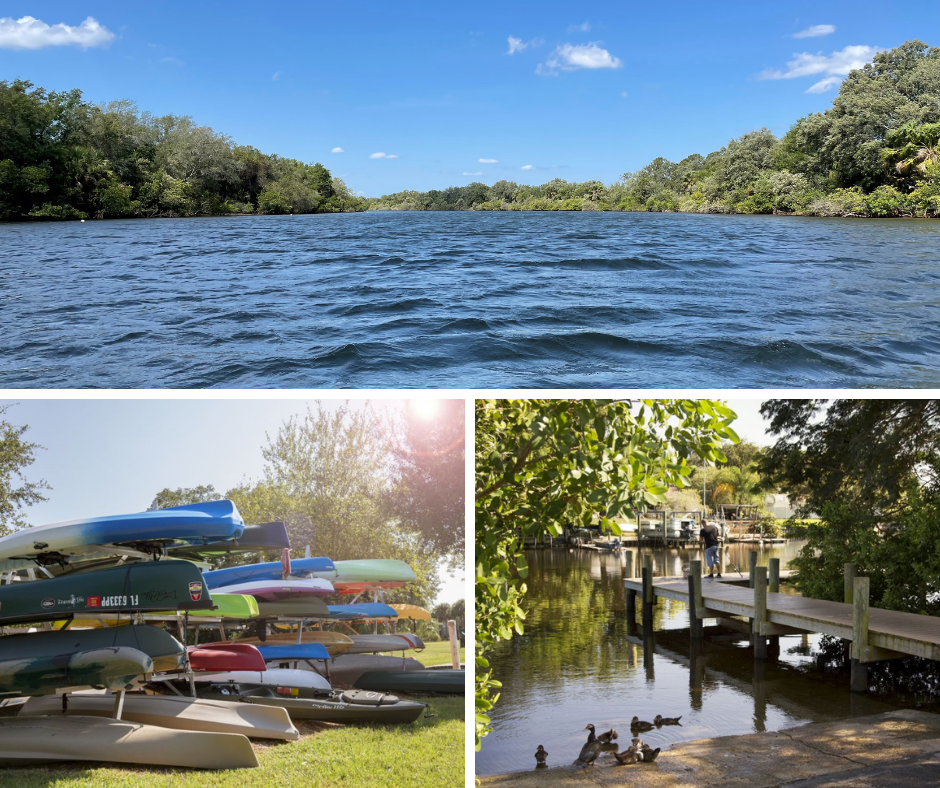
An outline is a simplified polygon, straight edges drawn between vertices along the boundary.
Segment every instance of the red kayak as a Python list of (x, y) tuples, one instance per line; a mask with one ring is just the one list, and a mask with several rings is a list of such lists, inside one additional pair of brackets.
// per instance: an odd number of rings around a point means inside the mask
[(195, 671), (208, 672), (251, 671), (262, 671), (266, 669), (266, 664), (259, 650), (251, 644), (220, 642), (187, 647), (191, 669)]

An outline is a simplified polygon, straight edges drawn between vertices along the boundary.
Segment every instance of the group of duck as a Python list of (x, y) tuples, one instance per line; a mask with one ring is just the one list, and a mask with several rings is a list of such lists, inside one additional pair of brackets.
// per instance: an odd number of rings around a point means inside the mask
[[(427, 705), (389, 693), (464, 693), (463, 670), (432, 670), (404, 652), (425, 647), (417, 634), (395, 632), (398, 620), (430, 620), (430, 613), (415, 605), (385, 605), (383, 594), (417, 579), (405, 563), (391, 559), (335, 561), (323, 556), (292, 559), (285, 524), (246, 525), (231, 500), (206, 503), (36, 527), (0, 537), (0, 766), (42, 761), (84, 760), (205, 768), (258, 766), (249, 738), (295, 740), (300, 736), (292, 720), (410, 723), (426, 712)], [(210, 569), (212, 559), (254, 556), (267, 552), (281, 553), (281, 560)], [(213, 642), (198, 643), (203, 626), (215, 633)], [(332, 595), (353, 597), (347, 604), (326, 604)]]
[[(619, 766), (654, 762), (661, 752), (661, 748), (653, 748), (641, 740), (638, 734), (668, 725), (681, 725), (681, 717), (665, 717), (657, 714), (653, 722), (644, 721), (635, 716), (631, 720), (632, 741), (630, 746), (621, 752), (615, 742), (619, 737), (618, 732), (612, 728), (597, 735), (594, 724), (585, 725), (585, 729), (589, 731), (587, 740), (573, 765), (579, 766), (592, 766), (602, 752), (610, 751)], [(548, 753), (540, 743), (535, 754), (537, 768), (547, 768)]]

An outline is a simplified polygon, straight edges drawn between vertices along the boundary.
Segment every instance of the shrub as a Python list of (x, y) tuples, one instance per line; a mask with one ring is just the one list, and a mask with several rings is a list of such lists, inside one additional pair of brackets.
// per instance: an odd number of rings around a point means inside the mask
[(258, 202), (258, 212), (264, 214), (288, 214), (292, 212), (292, 207), (286, 196), (275, 188), (269, 187), (265, 187), (264, 191), (259, 195)]
[(45, 203), (39, 208), (35, 208), (29, 212), (28, 217), (35, 219), (47, 219), (52, 220), (75, 219), (86, 218), (86, 214), (74, 208), (70, 205), (56, 205), (49, 203)]
[(867, 195), (865, 199), (869, 214), (874, 217), (891, 217), (904, 215), (911, 216), (911, 207), (909, 198), (892, 186), (884, 185)]

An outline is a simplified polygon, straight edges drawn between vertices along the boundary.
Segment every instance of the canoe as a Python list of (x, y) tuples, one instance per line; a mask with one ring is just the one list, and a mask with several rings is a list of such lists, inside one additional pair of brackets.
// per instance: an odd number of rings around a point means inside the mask
[[(360, 560), (335, 561), (333, 572), (318, 572), (314, 575), (330, 580), (339, 594), (356, 594), (370, 589), (393, 588), (400, 587), (417, 579), (414, 571), (404, 562), (393, 559), (360, 559)], [(296, 573), (292, 564), (292, 572)]]
[[(345, 653), (352, 647), (354, 642), (352, 638), (342, 633), (317, 630), (305, 630), (302, 634), (302, 644), (322, 644), (331, 656), (336, 656)], [(269, 633), (263, 641), (256, 637), (249, 637), (241, 638), (236, 642), (245, 642), (257, 645), (293, 645), (297, 643), (297, 632), (285, 633), (281, 632)]]
[(330, 618), (338, 620), (357, 620), (390, 619), (397, 618), (397, 613), (391, 606), (381, 603), (358, 603), (345, 605), (328, 605), (328, 614)]
[[(282, 580), (284, 567), (281, 561), (250, 564), (207, 571), (203, 574), (209, 588), (219, 588), (228, 584), (258, 580)], [(312, 557), (314, 558), (292, 559), (290, 563), (292, 575), (296, 577), (321, 576), (325, 579), (330, 580), (330, 576), (333, 572), (334, 564), (332, 560), (326, 557)]]
[(429, 611), (417, 605), (407, 604), (392, 604), (391, 607), (396, 611), (399, 619), (404, 620), (431, 621), (432, 619)]
[(208, 685), (197, 690), (200, 696), (220, 700), (226, 700), (236, 705), (267, 705), (284, 708), (293, 719), (299, 719), (348, 724), (361, 723), (391, 724), (410, 723), (419, 718), (426, 708), (426, 704), (402, 699), (383, 693), (353, 691), (333, 692), (317, 697), (305, 697), (280, 694), (274, 689), (234, 685)]
[(157, 627), (141, 625), (122, 626), (88, 630), (60, 630), (19, 634), (0, 637), (0, 681), (5, 676), (2, 667), (3, 663), (42, 658), (69, 656), (79, 651), (120, 648), (137, 649), (152, 659), (154, 671), (176, 670), (183, 662), (184, 646), (171, 635)]
[(465, 670), (448, 670), (396, 671), (372, 671), (364, 673), (353, 683), (357, 689), (396, 692), (406, 692), (414, 694), (432, 693), (451, 694), (465, 694)]
[(352, 635), (353, 645), (346, 653), (351, 654), (362, 654), (401, 651), (417, 648), (415, 642), (405, 635), (381, 634), (370, 634), (368, 635)]
[(190, 667), (193, 671), (216, 672), (249, 670), (254, 671), (266, 670), (266, 664), (265, 659), (257, 648), (251, 644), (239, 643), (218, 642), (192, 646), (187, 649)]
[(0, 538), (0, 559), (18, 559), (40, 557), (51, 562), (73, 556), (102, 553), (102, 547), (119, 546), (151, 552), (156, 548), (162, 549), (175, 545), (213, 542), (237, 539), (244, 531), (244, 523), (233, 502), (225, 500), (130, 514), (108, 516), (50, 524), (21, 530)]
[(197, 567), (190, 563), (179, 561), (157, 561), (136, 563), (89, 573), (70, 574), (52, 579), (19, 582), (0, 586), (0, 623), (65, 619), (81, 614), (113, 611), (134, 612), (158, 611), (171, 605), (180, 610), (198, 610), (212, 608), (213, 602)]
[(53, 694), (62, 689), (80, 689), (94, 687), (104, 687), (115, 691), (140, 687), (149, 680), (153, 671), (153, 659), (136, 648), (118, 647), (79, 649), (70, 653), (50, 655), (27, 656), (11, 659), (0, 659), (0, 696), (17, 696)]
[(320, 643), (284, 644), (280, 645), (257, 645), (256, 649), (266, 663), (277, 662), (285, 662), (303, 660), (328, 660), (332, 659), (331, 655), (326, 646)]
[(315, 671), (289, 668), (269, 668), (263, 671), (233, 671), (209, 673), (198, 673), (193, 675), (197, 682), (209, 682), (214, 684), (229, 683), (271, 687), (298, 688), (327, 691), (331, 690), (330, 682), (324, 677)]
[[(213, 620), (217, 619), (248, 620), (257, 618), (259, 614), (256, 600), (252, 597), (247, 595), (214, 593), (211, 598), (213, 608), (196, 611), (189, 611), (190, 621), (197, 622), (204, 619)], [(77, 618), (73, 620), (73, 627), (96, 627), (125, 625), (128, 621), (127, 617), (100, 617), (93, 619)], [(168, 620), (176, 620), (181, 613), (178, 611), (159, 611), (147, 614), (152, 618), (157, 619), (164, 618)]]
[(326, 580), (318, 578), (291, 578), (287, 580), (260, 580), (232, 583), (221, 587), (227, 593), (251, 595), (260, 601), (273, 602), (295, 599), (306, 599), (310, 597), (326, 597), (332, 595), (334, 591), (332, 584)]
[(327, 606), (322, 599), (315, 597), (307, 597), (300, 599), (294, 599), (272, 602), (258, 601), (259, 617), (278, 617), (298, 619), (311, 618), (327, 618), (330, 614)]
[(417, 660), (409, 657), (388, 656), (365, 654), (345, 654), (335, 658), (330, 665), (330, 678), (333, 683), (345, 686), (352, 686), (363, 673), (379, 670), (398, 671), (425, 671), (425, 666)]
[(203, 560), (208, 557), (219, 556), (231, 556), (243, 553), (278, 551), (291, 546), (285, 523), (279, 521), (269, 523), (245, 526), (241, 536), (236, 540), (215, 542), (197, 545), (182, 545), (171, 547), (167, 552), (171, 556), (196, 560)]
[[(210, 700), (171, 696), (128, 693), (124, 699), (121, 718), (126, 721), (182, 730), (240, 734), (252, 738), (292, 741), (300, 737), (285, 711), (271, 707), (236, 705)], [(72, 715), (113, 718), (115, 697), (109, 694), (72, 693), (67, 696), (67, 708), (63, 711), (63, 698), (50, 696), (30, 698), (18, 711), (18, 717)]]
[(228, 733), (176, 730), (133, 722), (96, 717), (58, 715), (54, 716), (0, 718), (0, 765), (17, 766), (46, 762), (85, 761), (136, 764), (152, 766), (222, 769), (258, 767), (258, 763), (250, 742), (245, 736)]

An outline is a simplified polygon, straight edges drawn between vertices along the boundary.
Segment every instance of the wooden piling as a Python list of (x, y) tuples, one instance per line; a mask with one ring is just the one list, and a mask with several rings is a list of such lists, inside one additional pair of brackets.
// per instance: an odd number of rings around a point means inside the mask
[(627, 578), (631, 578), (635, 577), (634, 572), (634, 562), (633, 558), (634, 556), (633, 552), (629, 550), (625, 550), (624, 553), (625, 564), (624, 571), (624, 576)]
[(648, 554), (644, 556), (644, 565), (642, 571), (642, 586), (643, 590), (642, 609), (642, 622), (644, 629), (652, 628), (653, 622), (653, 607), (654, 603), (653, 584), (652, 556)]
[(857, 567), (855, 563), (844, 563), (844, 602), (847, 604), (853, 604), (854, 581), (857, 573)]
[(756, 659), (767, 659), (768, 654), (767, 643), (767, 637), (764, 633), (767, 619), (768, 568), (763, 566), (754, 566), (753, 570), (754, 574), (754, 617), (752, 621), (752, 640), (754, 648), (754, 655)]
[(780, 581), (780, 558), (771, 558), (769, 561), (769, 592), (774, 593), (779, 593)]
[(690, 561), (688, 578), (689, 588), (689, 604), (690, 638), (699, 639), (703, 637), (703, 622), (701, 617), (704, 605), (702, 599), (702, 561), (697, 559)]
[(870, 578), (866, 577), (855, 577), (853, 584), (853, 637), (851, 647), (851, 666), (850, 689), (854, 692), (865, 692), (868, 688), (868, 668), (863, 662), (868, 648), (869, 606)]
[(755, 588), (755, 569), (757, 565), (758, 552), (753, 550), (749, 552), (749, 588)]
[(626, 603), (626, 611), (627, 621), (630, 623), (636, 623), (636, 592), (632, 589), (628, 588), (625, 589)]

